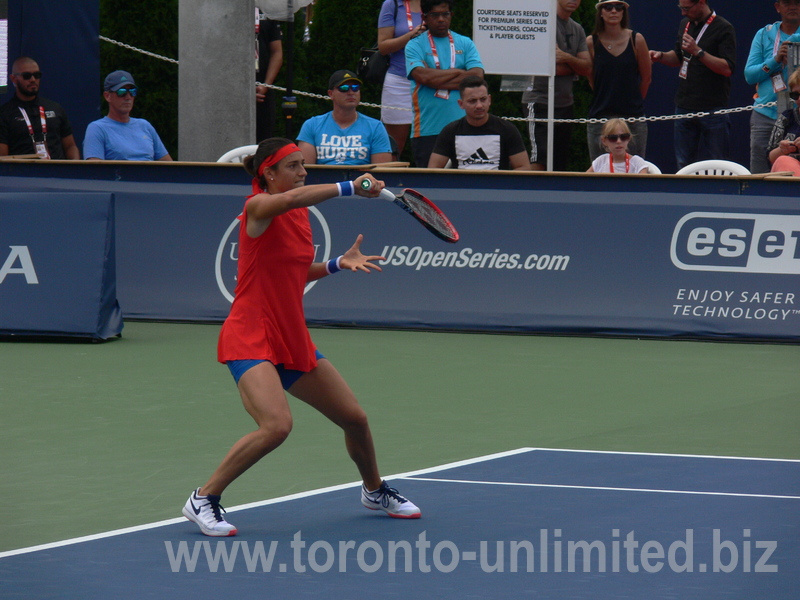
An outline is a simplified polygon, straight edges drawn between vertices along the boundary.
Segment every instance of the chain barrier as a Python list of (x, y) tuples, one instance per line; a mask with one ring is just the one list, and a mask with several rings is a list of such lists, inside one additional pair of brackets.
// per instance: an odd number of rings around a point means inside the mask
[[(630, 122), (664, 121), (695, 118), (712, 115), (720, 115), (751, 111), (757, 108), (764, 108), (776, 106), (776, 101), (766, 103), (726, 109), (709, 112), (698, 112), (646, 117), (633, 117), (624, 119)], [(102, 35), (98, 37), (102, 40), (145, 55), (175, 64), (179, 64), (178, 60), (156, 54), (106, 37)], [(554, 123), (588, 124), (593, 123), (603, 123), (608, 119), (602, 118), (578, 118), (574, 119), (553, 119)], [(545, 123), (549, 121), (548, 119), (519, 117), (500, 117), (506, 120), (511, 121)], [(307, 97), (325, 100), (330, 100), (329, 96), (297, 90), (293, 90), (294, 94)], [(411, 108), (386, 106), (379, 104), (363, 102), (359, 105), (380, 109), (385, 108), (398, 110), (411, 111)], [(255, 85), (285, 92), (286, 88), (281, 87), (256, 81)]]
[(139, 53), (162, 60), (168, 62), (175, 64), (179, 64), (178, 60), (159, 55), (112, 39), (108, 38), (104, 36), (100, 35), (99, 39)]

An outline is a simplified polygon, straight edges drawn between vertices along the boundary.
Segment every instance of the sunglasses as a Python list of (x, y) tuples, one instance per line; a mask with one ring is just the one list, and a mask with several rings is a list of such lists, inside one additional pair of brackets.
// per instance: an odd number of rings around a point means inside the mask
[(337, 86), (336, 90), (337, 88), (341, 92), (345, 93), (349, 91), (356, 92), (360, 91), (361, 84), (351, 83), (353, 84), (344, 84)]
[(115, 93), (118, 97), (123, 98), (129, 93), (132, 97), (136, 97), (137, 93), (137, 88), (121, 88), (111, 93)]
[(442, 12), (429, 12), (424, 15), (433, 19), (443, 18), (446, 19), (451, 17), (452, 13), (452, 12), (448, 11), (444, 11)]
[(621, 3), (614, 3), (610, 4), (602, 4), (601, 9), (609, 12), (614, 11), (621, 12), (625, 10), (625, 5)]
[(628, 133), (624, 133), (622, 134), (612, 134), (605, 136), (608, 141), (615, 142), (619, 140), (624, 142), (630, 140), (632, 134)]
[(26, 72), (16, 73), (15, 75), (22, 77), (25, 80), (29, 80), (33, 78), (40, 80), (42, 76), (42, 71), (37, 71), (35, 72)]
[(677, 6), (682, 13), (688, 13), (697, 3), (697, 1), (693, 2), (692, 2), (690, 6), (681, 6), (679, 3)]

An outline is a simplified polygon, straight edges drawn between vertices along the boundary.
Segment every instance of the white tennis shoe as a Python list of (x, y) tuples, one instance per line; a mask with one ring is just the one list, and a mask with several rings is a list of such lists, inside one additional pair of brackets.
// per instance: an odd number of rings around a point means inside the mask
[(237, 528), (225, 520), (220, 513), (225, 511), (220, 504), (220, 496), (212, 495), (203, 496), (199, 495), (200, 488), (196, 489), (190, 496), (182, 510), (185, 517), (199, 526), (204, 535), (218, 537), (234, 536), (237, 532)]
[(388, 486), (384, 480), (379, 489), (373, 492), (369, 492), (363, 484), (361, 490), (361, 500), (363, 505), (367, 508), (373, 510), (382, 510), (390, 516), (396, 518), (402, 518), (413, 519), (421, 517), (421, 512), (419, 508), (407, 499), (399, 494), (397, 490)]

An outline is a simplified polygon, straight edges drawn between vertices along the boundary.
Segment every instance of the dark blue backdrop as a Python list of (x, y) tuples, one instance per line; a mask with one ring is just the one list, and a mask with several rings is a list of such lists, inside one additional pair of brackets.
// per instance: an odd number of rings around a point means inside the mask
[[(735, 26), (737, 41), (737, 62), (732, 81), (730, 107), (748, 106), (753, 102), (754, 88), (746, 83), (743, 73), (752, 40), (759, 28), (780, 19), (771, 0), (762, 0), (758, 2), (716, 2), (710, 0), (709, 5)], [(645, 37), (650, 48), (656, 50), (671, 50), (674, 45), (681, 16), (677, 6), (677, 0), (638, 2), (631, 0), (630, 4), (631, 28), (642, 33)], [(645, 104), (648, 116), (668, 115), (674, 112), (674, 97), (678, 80), (678, 69), (653, 64), (653, 79)], [(673, 121), (650, 123), (647, 158), (659, 166), (664, 173), (674, 173), (676, 169), (673, 146)], [(750, 112), (732, 114), (732, 160), (749, 167), (749, 124)]]
[[(67, 2), (56, 2), (45, 0), (9, 0), (9, 71), (14, 60), (20, 56), (30, 56), (37, 61), (43, 73), (41, 95), (62, 104), (70, 120), (76, 142), (81, 148), (86, 127), (89, 122), (100, 118), (101, 90), (99, 51), (99, 0), (71, 0)], [(14, 93), (14, 85), (9, 85), (6, 95), (0, 101), (5, 103)]]

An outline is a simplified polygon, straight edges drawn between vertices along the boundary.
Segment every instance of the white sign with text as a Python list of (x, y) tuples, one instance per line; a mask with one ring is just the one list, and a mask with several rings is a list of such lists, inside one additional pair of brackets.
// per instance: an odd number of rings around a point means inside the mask
[(555, 76), (556, 18), (556, 0), (475, 0), (473, 12), (473, 39), (479, 51), (486, 73), (512, 75), (530, 75)]

